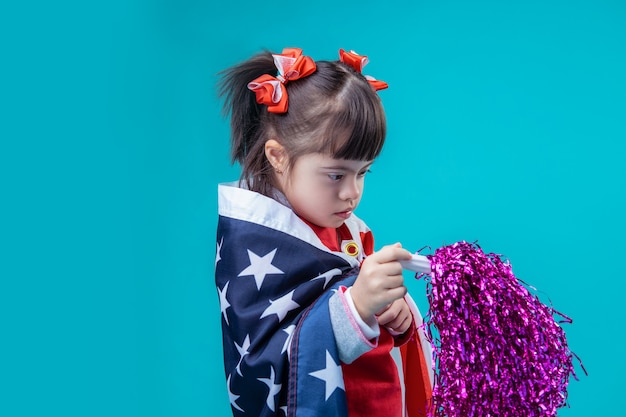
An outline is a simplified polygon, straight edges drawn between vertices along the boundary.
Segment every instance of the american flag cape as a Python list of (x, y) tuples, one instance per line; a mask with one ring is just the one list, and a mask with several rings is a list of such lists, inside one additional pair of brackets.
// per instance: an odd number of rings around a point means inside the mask
[[(233, 416), (279, 417), (347, 416), (347, 405), (342, 373), (329, 313), (328, 301), (340, 285), (350, 286), (356, 278), (359, 262), (348, 255), (328, 250), (311, 229), (287, 207), (268, 197), (232, 185), (219, 185), (219, 212), (215, 277), (221, 307), (225, 376)], [(353, 215), (347, 223), (354, 235), (368, 227)]]

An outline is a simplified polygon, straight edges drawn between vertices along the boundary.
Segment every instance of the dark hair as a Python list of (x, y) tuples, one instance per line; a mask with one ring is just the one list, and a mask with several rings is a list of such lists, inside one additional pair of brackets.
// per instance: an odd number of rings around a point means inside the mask
[(338, 61), (316, 61), (316, 72), (308, 76), (285, 84), (288, 94), (288, 111), (284, 113), (270, 113), (265, 105), (257, 104), (255, 94), (246, 87), (249, 82), (264, 74), (276, 75), (277, 71), (271, 52), (265, 51), (241, 63), (221, 72), (219, 95), (224, 98), (224, 113), (231, 116), (231, 163), (237, 161), (242, 167), (241, 179), (252, 190), (269, 196), (274, 183), (274, 172), (264, 153), (265, 142), (273, 136), (285, 147), (291, 168), (301, 155), (312, 153), (322, 153), (338, 159), (359, 160), (373, 160), (381, 153), (386, 134), (386, 120), (380, 99), (363, 75), (357, 72), (349, 66)]

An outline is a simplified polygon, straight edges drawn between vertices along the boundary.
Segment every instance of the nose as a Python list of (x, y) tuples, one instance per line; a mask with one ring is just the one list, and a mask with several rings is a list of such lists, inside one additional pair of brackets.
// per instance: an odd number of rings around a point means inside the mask
[(346, 177), (346, 181), (342, 185), (339, 196), (343, 200), (357, 200), (360, 198), (362, 191), (362, 184), (359, 178), (355, 177), (347, 178)]

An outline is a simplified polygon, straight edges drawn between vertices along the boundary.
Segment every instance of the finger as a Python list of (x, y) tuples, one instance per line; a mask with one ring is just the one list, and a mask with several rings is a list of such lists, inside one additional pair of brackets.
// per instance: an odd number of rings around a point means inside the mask
[(388, 309), (381, 314), (377, 315), (379, 323), (382, 325), (386, 326), (388, 325), (398, 318), (398, 312), (391, 309)]
[(392, 301), (402, 298), (407, 294), (407, 290), (406, 286), (402, 285), (396, 287), (390, 288), (386, 291), (386, 295), (389, 300)]
[(391, 327), (393, 329), (397, 331), (401, 331), (406, 330), (406, 329), (410, 323), (409, 321), (410, 317), (409, 315), (404, 315), (404, 314), (398, 316), (387, 324), (387, 327)]
[(392, 246), (387, 246), (377, 252), (380, 256), (378, 262), (383, 263), (401, 260), (408, 260), (412, 258), (412, 256), (410, 252), (404, 248)]
[(395, 331), (399, 333), (404, 333), (409, 329), (411, 325), (411, 321), (409, 317), (407, 317), (403, 319), (401, 323), (397, 324), (392, 324), (391, 328)]
[(376, 316), (382, 319), (383, 318), (387, 318), (385, 319), (390, 320), (392, 319), (398, 315), (400, 311), (400, 309), (396, 308), (395, 303), (398, 301), (393, 301), (393, 302), (389, 304), (378, 312)]
[(401, 260), (408, 260), (412, 258), (411, 253), (405, 249), (402, 248), (399, 243), (395, 245), (386, 246), (381, 249), (370, 256), (377, 258), (376, 259), (378, 263), (384, 263)]
[(376, 316), (380, 316), (381, 315), (387, 311), (392, 307), (393, 303), (391, 303), (383, 307), (378, 313), (377, 311)]
[[(378, 307), (371, 310), (375, 311), (380, 311), (383, 306), (402, 298), (407, 293), (406, 287), (401, 286), (399, 287), (385, 290), (376, 297)], [(394, 316), (393, 312), (388, 315)]]
[(392, 323), (382, 324), (381, 322), (381, 326), (383, 326), (398, 333), (402, 333), (406, 332), (409, 327), (409, 325), (406, 320), (404, 320), (400, 323)]
[(378, 270), (378, 274), (384, 276), (401, 276), (403, 272), (402, 266), (399, 262), (393, 261), (395, 262), (389, 262), (377, 265)]
[(401, 274), (399, 275), (388, 275), (383, 278), (382, 277), (381, 287), (386, 290), (390, 290), (395, 289), (402, 287), (406, 289), (404, 286), (404, 278)]

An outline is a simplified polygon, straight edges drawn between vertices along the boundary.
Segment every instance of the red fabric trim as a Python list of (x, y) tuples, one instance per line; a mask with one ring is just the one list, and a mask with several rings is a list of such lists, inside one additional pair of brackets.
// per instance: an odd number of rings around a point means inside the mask
[(327, 228), (318, 226), (302, 218), (302, 219), (314, 232), (325, 246), (330, 250), (336, 252), (341, 252), (342, 250), (341, 245), (342, 241), (347, 241), (352, 240), (359, 244), (364, 256), (370, 256), (374, 251), (374, 239), (372, 231), (363, 232), (359, 232), (358, 241), (356, 237), (352, 235), (348, 226), (344, 223), (338, 228)]
[(428, 411), (432, 404), (432, 390), (429, 377), (429, 373), (421, 344), (416, 332), (414, 338), (408, 343), (400, 347), (403, 363), (403, 369), (406, 393), (406, 399), (407, 417), (423, 417), (428, 415)]
[(303, 221), (308, 224), (318, 237), (325, 246), (330, 250), (336, 252), (341, 252), (340, 242), (341, 242), (339, 237), (342, 232), (341, 228), (342, 229), (346, 229), (343, 233), (347, 233), (349, 237), (347, 238), (351, 240), (351, 235), (347, 226), (343, 224), (338, 228), (331, 228), (321, 227), (311, 223), (306, 220), (302, 218)]
[(373, 235), (371, 231), (366, 231), (368, 232), (360, 232), (360, 237), (363, 248), (363, 250), (366, 256), (367, 256), (371, 255), (374, 251), (374, 240)]
[(353, 417), (379, 416), (390, 417), (402, 417), (402, 393), (397, 368), (390, 352), (394, 345), (394, 339), (387, 331), (381, 328), (381, 334), (378, 341), (378, 347), (364, 354), (350, 364), (341, 363), (344, 380), (348, 410), (348, 416)]

